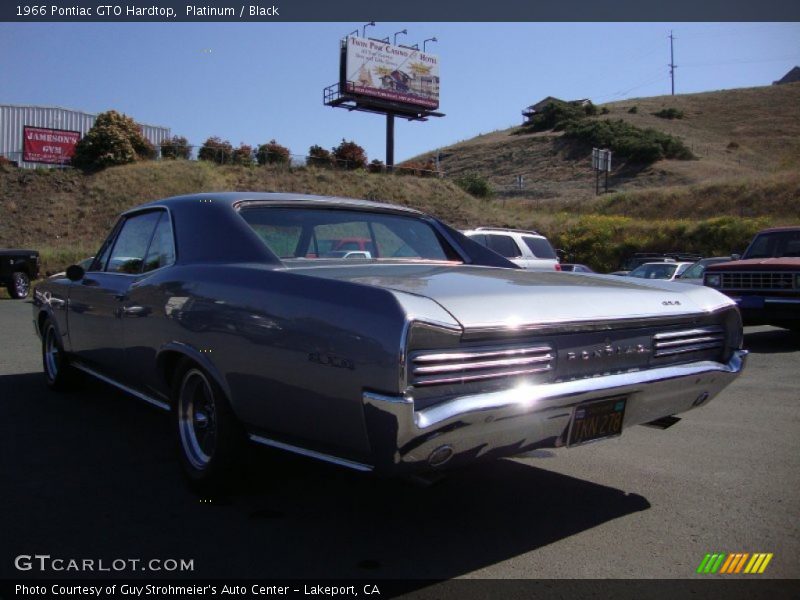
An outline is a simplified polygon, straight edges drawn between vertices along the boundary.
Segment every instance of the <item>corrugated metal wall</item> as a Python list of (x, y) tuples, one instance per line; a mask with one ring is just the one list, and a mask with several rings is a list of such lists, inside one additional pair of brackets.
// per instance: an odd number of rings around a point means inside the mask
[[(22, 162), (23, 144), (23, 126), (50, 128), (80, 132), (82, 138), (95, 123), (96, 115), (81, 112), (57, 107), (51, 107), (16, 105), (0, 105), (0, 155), (18, 163), (19, 166), (26, 168), (37, 168), (58, 166), (49, 164)], [(157, 148), (164, 139), (170, 137), (170, 128), (140, 124), (144, 136)]]

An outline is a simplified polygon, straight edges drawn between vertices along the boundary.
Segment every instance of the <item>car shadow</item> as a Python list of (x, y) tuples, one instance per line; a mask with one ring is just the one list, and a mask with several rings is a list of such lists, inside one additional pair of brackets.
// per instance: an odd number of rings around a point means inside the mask
[[(538, 548), (650, 507), (645, 497), (509, 460), (491, 462), (451, 473), (434, 485), (426, 486), (361, 474), (254, 446), (247, 452), (245, 470), (228, 496), (198, 497), (181, 480), (172, 440), (170, 417), (100, 383), (91, 383), (80, 393), (58, 394), (47, 390), (39, 373), (0, 376), (0, 478), (5, 484), (0, 499), (0, 577), (41, 578), (49, 574), (14, 571), (13, 558), (20, 554), (44, 553), (53, 556), (193, 560), (194, 571), (159, 573), (170, 577), (352, 578), (452, 578), (531, 552)], [(92, 577), (92, 573), (59, 572), (49, 576)], [(126, 571), (109, 575), (138, 576)]]
[(800, 333), (793, 331), (784, 329), (769, 327), (745, 328), (744, 341), (744, 348), (754, 353), (763, 354), (773, 354), (797, 352), (800, 348)]

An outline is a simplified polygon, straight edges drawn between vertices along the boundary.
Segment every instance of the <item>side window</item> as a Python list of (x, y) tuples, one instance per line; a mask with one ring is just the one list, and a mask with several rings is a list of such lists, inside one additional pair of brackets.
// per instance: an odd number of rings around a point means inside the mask
[(134, 215), (126, 219), (118, 235), (105, 270), (114, 273), (136, 274), (141, 272), (145, 256), (157, 223), (163, 211), (154, 211), (141, 214)]
[(144, 262), (143, 272), (147, 272), (173, 263), (175, 259), (175, 251), (173, 234), (169, 216), (166, 211), (162, 211), (146, 256)]
[(488, 243), (485, 235), (481, 234), (474, 234), (469, 236), (470, 239), (486, 247), (488, 247)]
[(488, 248), (507, 258), (518, 258), (522, 255), (518, 246), (512, 237), (505, 235), (493, 235), (486, 235), (489, 242)]
[(97, 254), (95, 259), (90, 264), (86, 270), (89, 271), (103, 271), (107, 262), (113, 246), (116, 235), (119, 229), (119, 222), (117, 222), (108, 237), (103, 244)]

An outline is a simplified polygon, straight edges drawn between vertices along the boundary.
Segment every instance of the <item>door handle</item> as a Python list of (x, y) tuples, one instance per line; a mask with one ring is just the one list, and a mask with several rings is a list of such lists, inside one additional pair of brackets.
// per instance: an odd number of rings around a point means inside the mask
[(140, 316), (145, 314), (146, 308), (143, 306), (135, 305), (133, 306), (127, 306), (122, 308), (122, 312), (124, 316)]

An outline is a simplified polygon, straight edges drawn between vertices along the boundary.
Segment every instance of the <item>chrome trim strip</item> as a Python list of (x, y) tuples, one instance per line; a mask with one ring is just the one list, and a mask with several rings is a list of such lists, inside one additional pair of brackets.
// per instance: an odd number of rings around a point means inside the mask
[(781, 304), (800, 304), (800, 298), (789, 298), (771, 297), (769, 298), (764, 298), (764, 303)]
[(250, 433), (248, 438), (254, 442), (294, 453), (303, 456), (320, 460), (349, 468), (358, 471), (365, 472), (369, 472), (373, 470), (373, 466), (353, 461), (308, 449), (278, 441), (259, 435)]
[(418, 356), (413, 359), (414, 362), (435, 362), (453, 360), (460, 360), (498, 356), (512, 356), (520, 354), (528, 354), (538, 352), (551, 352), (552, 349), (548, 346), (512, 349), (481, 352), (461, 352), (430, 354), (426, 354)]
[(412, 374), (443, 373), (490, 368), (499, 368), (538, 363), (551, 361), (553, 357), (551, 353), (541, 356), (536, 356), (473, 362), (455, 363), (451, 363), (418, 367), (413, 369)]
[(72, 362), (72, 366), (131, 395), (138, 399), (157, 407), (168, 412), (171, 410), (171, 405), (167, 403), (154, 398), (120, 383), (113, 379), (99, 373), (79, 362)]
[(669, 332), (658, 333), (653, 336), (655, 340), (667, 339), (687, 336), (696, 335), (700, 335), (712, 333), (717, 333), (721, 334), (725, 332), (722, 327), (716, 326), (712, 326), (710, 327), (698, 328), (694, 329)]
[(655, 345), (656, 349), (667, 348), (678, 346), (694, 344), (710, 343), (710, 342), (722, 344), (724, 340), (724, 335), (721, 333), (715, 336), (707, 336), (691, 338), (687, 338), (669, 341), (656, 341)]
[(721, 340), (720, 342), (695, 344), (690, 346), (668, 349), (661, 351), (656, 350), (655, 356), (656, 358), (690, 352), (720, 348), (724, 345)]
[(552, 366), (548, 365), (545, 367), (533, 368), (482, 374), (467, 375), (463, 375), (451, 377), (428, 378), (426, 379), (416, 380), (411, 384), (415, 387), (420, 387), (438, 384), (464, 382), (483, 380), (494, 378), (507, 377), (545, 372), (552, 370)]
[(532, 332), (552, 334), (557, 333), (567, 333), (593, 331), (604, 331), (625, 328), (654, 327), (661, 325), (680, 325), (682, 320), (688, 325), (700, 318), (705, 318), (734, 308), (735, 303), (727, 303), (702, 312), (680, 313), (664, 316), (646, 316), (600, 320), (568, 321), (545, 324), (530, 324), (513, 327), (504, 327), (500, 325), (478, 325), (464, 329), (462, 339), (468, 340), (490, 335), (511, 337)]

